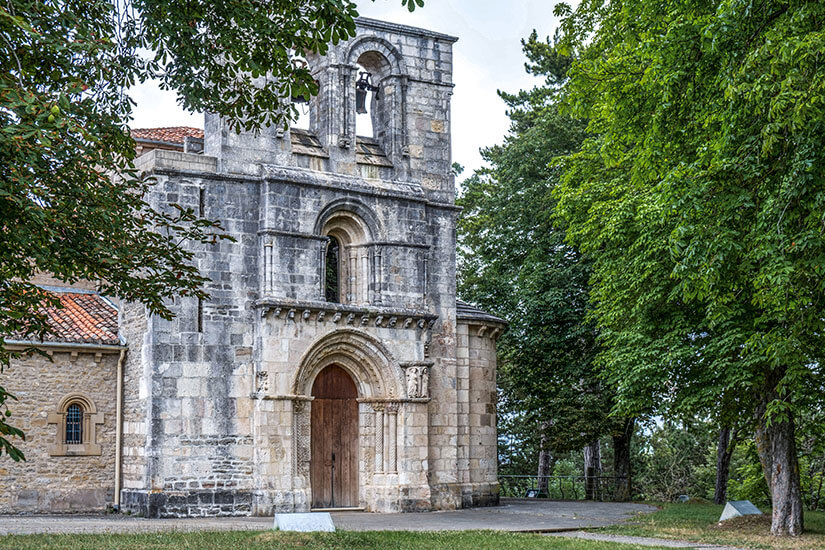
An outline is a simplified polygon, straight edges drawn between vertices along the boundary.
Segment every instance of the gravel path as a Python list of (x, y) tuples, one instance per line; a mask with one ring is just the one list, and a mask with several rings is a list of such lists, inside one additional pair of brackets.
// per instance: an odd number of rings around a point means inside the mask
[[(502, 501), (502, 506), (438, 512), (383, 514), (359, 512), (332, 512), (333, 521), (338, 529), (355, 531), (388, 530), (392, 531), (489, 530), (537, 532), (572, 530), (616, 524), (631, 519), (640, 513), (655, 512), (655, 507), (636, 503), (615, 503), (552, 501), (510, 499)], [(273, 517), (257, 517), (162, 519), (146, 519), (111, 514), (94, 516), (0, 516), (0, 534), (67, 533), (122, 533), (183, 531), (265, 530), (273, 527)]]
[(547, 533), (548, 536), (553, 536), (619, 543), (632, 544), (643, 546), (674, 548), (680, 548), (700, 550), (746, 550), (746, 549), (727, 546), (722, 546), (711, 544), (676, 540), (645, 537), (604, 534), (581, 531), (573, 531), (569, 532)]

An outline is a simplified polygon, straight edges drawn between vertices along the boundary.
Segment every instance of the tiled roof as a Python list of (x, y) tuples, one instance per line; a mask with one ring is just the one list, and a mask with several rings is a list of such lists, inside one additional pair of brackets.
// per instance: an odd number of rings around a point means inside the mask
[(173, 127), (145, 128), (141, 129), (132, 129), (131, 132), (132, 137), (137, 140), (144, 140), (157, 141), (171, 143), (183, 144), (185, 137), (204, 138), (204, 131), (198, 128), (183, 126), (175, 126)]
[(53, 332), (46, 337), (44, 341), (57, 342), (115, 345), (121, 344), (118, 337), (118, 310), (109, 302), (97, 294), (69, 292), (52, 292), (60, 301), (62, 308), (52, 307), (45, 308), (49, 324)]
[(456, 300), (456, 318), (462, 320), (469, 320), (487, 322), (507, 325), (507, 321), (484, 311), (461, 300)]

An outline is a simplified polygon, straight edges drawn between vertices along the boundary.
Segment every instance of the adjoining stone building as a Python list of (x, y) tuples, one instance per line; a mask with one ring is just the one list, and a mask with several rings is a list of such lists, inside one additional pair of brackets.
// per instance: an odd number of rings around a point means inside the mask
[[(199, 270), (209, 277), (210, 300), (178, 299), (169, 305), (177, 315), (171, 322), (147, 315), (142, 305), (121, 304), (119, 330), (129, 347), (122, 365), (122, 449), (105, 448), (123, 459), (112, 504), (125, 511), (146, 516), (243, 515), (337, 507), (363, 508), (368, 511), (407, 511), (456, 508), (497, 503), (495, 407), (495, 339), (506, 323), (456, 300), (454, 179), (451, 172), (450, 111), (453, 36), (367, 19), (357, 19), (357, 36), (306, 60), (321, 90), (309, 103), (309, 128), (236, 134), (217, 116), (207, 115), (203, 137), (169, 128), (136, 136), (145, 150), (137, 166), (159, 179), (149, 200), (160, 210), (175, 202), (221, 222), (235, 240), (195, 249)], [(358, 136), (357, 114), (367, 110), (372, 118), (373, 137)], [(116, 395), (113, 379), (109, 401)]]
[[(116, 489), (118, 376), (126, 349), (118, 335), (117, 309), (115, 303), (88, 289), (42, 286), (57, 295), (63, 308), (48, 308), (46, 312), (54, 334), (47, 341), (37, 344), (43, 354), (17, 360), (0, 377), (0, 384), (17, 399), (7, 403), (13, 414), (7, 421), (24, 431), (27, 440), (17, 445), (25, 452), (26, 462), (15, 463), (4, 455), (0, 462), (0, 513), (71, 512), (103, 511), (112, 506)], [(19, 351), (29, 348), (29, 342), (6, 339), (7, 349)]]

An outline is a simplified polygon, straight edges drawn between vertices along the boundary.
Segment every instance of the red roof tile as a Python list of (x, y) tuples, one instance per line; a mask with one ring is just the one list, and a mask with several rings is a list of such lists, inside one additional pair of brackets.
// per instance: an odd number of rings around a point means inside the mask
[(183, 144), (185, 137), (204, 138), (204, 131), (200, 128), (181, 126), (175, 126), (173, 127), (145, 128), (141, 129), (132, 129), (131, 134), (134, 139), (138, 140), (142, 139), (147, 140), (171, 143)]
[(120, 344), (118, 336), (118, 311), (112, 304), (97, 294), (77, 293), (71, 292), (59, 293), (55, 292), (63, 308), (51, 307), (45, 308), (49, 324), (53, 332), (44, 341), (114, 345)]

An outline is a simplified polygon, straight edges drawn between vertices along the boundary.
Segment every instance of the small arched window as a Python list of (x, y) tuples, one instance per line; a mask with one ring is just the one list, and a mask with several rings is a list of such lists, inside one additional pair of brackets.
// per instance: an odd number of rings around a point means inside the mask
[(49, 449), (50, 456), (98, 456), (102, 455), (102, 449), (96, 438), (97, 427), (104, 423), (104, 412), (98, 412), (95, 403), (88, 396), (78, 393), (73, 393), (62, 398), (54, 411), (48, 415), (48, 423), (56, 425), (54, 445)]
[(324, 255), (324, 265), (319, 266), (322, 296), (329, 302), (365, 305), (371, 303), (371, 263), (369, 229), (360, 217), (351, 212), (342, 209), (336, 211), (328, 217), (321, 227), (320, 234), (327, 238), (326, 249)]
[(326, 270), (325, 277), (325, 296), (327, 302), (340, 303), (340, 244), (337, 238), (333, 236), (329, 236), (329, 241), (327, 245), (325, 265)]
[(83, 443), (83, 409), (78, 403), (73, 403), (67, 408), (65, 426), (65, 443), (68, 444), (78, 445)]

